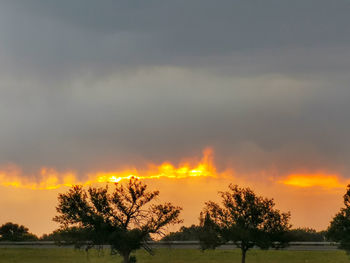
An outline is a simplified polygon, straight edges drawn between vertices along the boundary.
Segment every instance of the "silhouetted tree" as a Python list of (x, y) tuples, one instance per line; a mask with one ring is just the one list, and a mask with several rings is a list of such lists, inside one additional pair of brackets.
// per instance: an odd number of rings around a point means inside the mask
[(340, 210), (335, 216), (330, 223), (330, 225), (327, 231), (327, 235), (326, 235), (330, 240), (335, 241), (340, 243), (339, 248), (346, 250), (347, 253), (350, 253), (350, 184), (348, 184), (346, 192), (344, 196), (343, 195), (344, 203), (345, 207), (341, 208)]
[(202, 250), (209, 249), (214, 249), (219, 246), (225, 243), (225, 241), (221, 238), (220, 233), (220, 229), (218, 225), (213, 220), (208, 212), (204, 213), (201, 212), (200, 217), (200, 229), (199, 236), (200, 246)]
[(92, 243), (92, 242), (94, 234), (94, 231), (90, 230), (90, 229), (73, 226), (74, 227), (69, 227), (56, 230), (49, 234), (44, 234), (40, 239), (44, 241), (54, 241), (59, 245), (74, 245), (74, 247), (78, 249), (83, 247), (84, 245), (88, 249), (90, 244), (95, 244), (98, 242)]
[(182, 222), (179, 218), (181, 208), (174, 206), (170, 203), (160, 204), (152, 204), (151, 202), (159, 195), (159, 191), (147, 191), (147, 186), (138, 180), (133, 178), (124, 186), (123, 184), (115, 184), (114, 190), (110, 192), (107, 186), (103, 188), (98, 188), (90, 187), (87, 192), (80, 186), (74, 186), (66, 194), (59, 194), (58, 201), (57, 212), (60, 214), (53, 219), (60, 224), (64, 228), (71, 226), (75, 226), (93, 231), (96, 238), (94, 242), (98, 244), (107, 243), (111, 245), (112, 250), (117, 251), (123, 258), (123, 263), (128, 263), (135, 260), (130, 256), (131, 252), (143, 247), (150, 252), (152, 251), (147, 244), (150, 235), (155, 234), (161, 234), (165, 226)]
[(319, 232), (314, 229), (310, 228), (298, 228), (296, 229), (292, 229), (288, 231), (288, 234), (290, 241), (307, 242), (321, 242), (326, 240), (326, 231), (319, 231)]
[(182, 226), (179, 231), (170, 233), (161, 239), (163, 241), (195, 241), (199, 240), (200, 230), (201, 232), (201, 228), (200, 226), (192, 225), (189, 227)]
[(224, 242), (233, 241), (237, 247), (241, 248), (242, 256), (242, 263), (245, 263), (246, 254), (249, 249), (255, 246), (265, 249), (277, 245), (273, 242), (286, 242), (284, 235), (290, 227), (289, 221), (290, 217), (290, 213), (282, 213), (278, 210), (274, 208), (275, 204), (273, 199), (269, 199), (258, 196), (249, 188), (240, 188), (236, 185), (231, 184), (228, 191), (220, 193), (222, 200), (222, 206), (212, 201), (207, 202), (203, 212), (208, 218), (207, 220), (216, 224), (217, 228), (217, 235), (215, 239), (216, 245), (221, 244), (220, 239)]
[(30, 233), (29, 232), (28, 228), (22, 225), (15, 224), (10, 222), (3, 224), (0, 228), (0, 240), (3, 241), (34, 241), (38, 239), (34, 234)]

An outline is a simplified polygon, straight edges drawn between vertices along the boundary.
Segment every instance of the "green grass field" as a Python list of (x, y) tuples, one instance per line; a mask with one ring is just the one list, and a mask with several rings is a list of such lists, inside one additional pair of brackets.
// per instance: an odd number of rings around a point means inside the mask
[[(99, 256), (95, 250), (89, 252), (88, 254), (82, 251), (78, 251), (71, 249), (28, 249), (22, 248), (18, 249), (12, 248), (0, 248), (0, 263), (68, 263), (98, 263), (121, 262), (121, 257), (114, 255), (110, 255), (109, 251), (105, 250), (104, 255)], [(206, 263), (229, 263), (240, 262), (240, 250), (219, 250), (202, 252), (198, 250), (176, 249), (160, 249), (155, 251), (156, 255), (152, 256), (148, 255), (145, 251), (138, 251), (136, 255), (139, 263), (191, 263), (195, 262)], [(268, 251), (252, 250), (248, 252), (247, 263), (288, 263), (292, 262), (299, 263), (340, 263), (345, 262), (350, 263), (350, 257), (346, 255), (344, 251)]]

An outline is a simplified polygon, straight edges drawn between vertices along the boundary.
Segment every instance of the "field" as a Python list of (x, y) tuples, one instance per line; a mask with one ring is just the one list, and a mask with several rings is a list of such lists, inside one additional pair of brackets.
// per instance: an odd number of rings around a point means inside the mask
[[(121, 262), (121, 257), (114, 255), (110, 255), (109, 251), (105, 250), (103, 255), (98, 255), (96, 251), (91, 251), (88, 253), (71, 249), (56, 248), (58, 249), (41, 249), (11, 248), (0, 248), (0, 263), (86, 263), (100, 263)], [(136, 255), (139, 263), (191, 263), (195, 262), (204, 263), (229, 263), (240, 262), (240, 250), (219, 250), (202, 252), (198, 250), (182, 249), (157, 249), (154, 256), (149, 255), (144, 251), (138, 251)], [(331, 263), (335, 262), (340, 263), (345, 262), (350, 263), (350, 257), (346, 255), (344, 251), (270, 251), (250, 250), (247, 256), (247, 263), (306, 263)]]

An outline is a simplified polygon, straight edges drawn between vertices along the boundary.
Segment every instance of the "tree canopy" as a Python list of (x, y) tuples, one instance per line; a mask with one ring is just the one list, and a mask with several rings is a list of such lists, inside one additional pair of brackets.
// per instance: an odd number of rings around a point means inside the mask
[(20, 225), (13, 223), (9, 222), (0, 226), (0, 240), (3, 241), (34, 241), (38, 239), (34, 234), (30, 233), (28, 228), (22, 225)]
[(163, 241), (192, 241), (199, 240), (199, 236), (201, 231), (201, 227), (200, 226), (192, 225), (189, 227), (182, 226), (179, 231), (170, 233), (161, 239)]
[(290, 241), (303, 242), (321, 242), (326, 240), (326, 231), (316, 231), (315, 229), (309, 228), (298, 228), (294, 229), (291, 229), (288, 233), (288, 237)]
[[(213, 222), (218, 227), (216, 232), (217, 238), (213, 240), (219, 245), (218, 238), (225, 242), (232, 241), (242, 250), (242, 262), (245, 262), (246, 252), (251, 248), (255, 246), (265, 249), (277, 244), (282, 245), (287, 241), (285, 235), (290, 227), (289, 221), (290, 217), (290, 213), (282, 213), (278, 210), (274, 208), (275, 204), (273, 199), (269, 199), (258, 196), (249, 188), (241, 188), (236, 185), (231, 184), (228, 191), (220, 193), (222, 201), (221, 205), (211, 201), (207, 202), (201, 217), (205, 216), (204, 220), (209, 228)], [(202, 242), (206, 241), (204, 236)], [(212, 225), (211, 229), (215, 229)]]
[(159, 194), (159, 191), (147, 191), (147, 185), (132, 177), (125, 185), (117, 183), (111, 192), (108, 186), (99, 188), (89, 187), (87, 191), (81, 186), (73, 186), (67, 193), (59, 194), (57, 210), (58, 214), (54, 219), (63, 228), (74, 226), (81, 228), (87, 229), (94, 234), (91, 240), (96, 244), (110, 244), (112, 249), (116, 251), (123, 257), (124, 263), (129, 263), (131, 259), (130, 253), (142, 247), (151, 252), (147, 242), (151, 234), (162, 234), (163, 228), (170, 224), (176, 224), (182, 222), (179, 218), (181, 208), (170, 203), (158, 204), (154, 203), (155, 199)]
[(344, 196), (343, 195), (344, 203), (345, 207), (341, 208), (340, 210), (335, 216), (330, 223), (330, 225), (327, 231), (327, 238), (330, 238), (329, 239), (340, 243), (339, 247), (347, 251), (347, 253), (350, 253), (350, 184), (348, 184), (346, 192)]

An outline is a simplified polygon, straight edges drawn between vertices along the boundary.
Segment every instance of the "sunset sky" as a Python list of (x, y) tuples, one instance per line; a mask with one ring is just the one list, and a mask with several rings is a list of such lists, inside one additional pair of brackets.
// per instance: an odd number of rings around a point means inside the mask
[(168, 200), (183, 207), (184, 225), (198, 223), (199, 213), (207, 199), (218, 200), (217, 191), (226, 190), (229, 183), (251, 187), (259, 194), (275, 199), (278, 208), (292, 213), (293, 227), (312, 227), (319, 230), (326, 229), (330, 220), (342, 205), (342, 196), (350, 179), (350, 74), (350, 2), (346, 0), (269, 0), (265, 1), (229, 0), (150, 0), (146, 1), (90, 0), (2, 0), (0, 7), (0, 225), (9, 221), (23, 224), (36, 234), (48, 233), (58, 227), (51, 219), (55, 214), (58, 193), (65, 192), (72, 183), (91, 184), (119, 181), (124, 177), (138, 176), (152, 188), (160, 190), (160, 200)]

